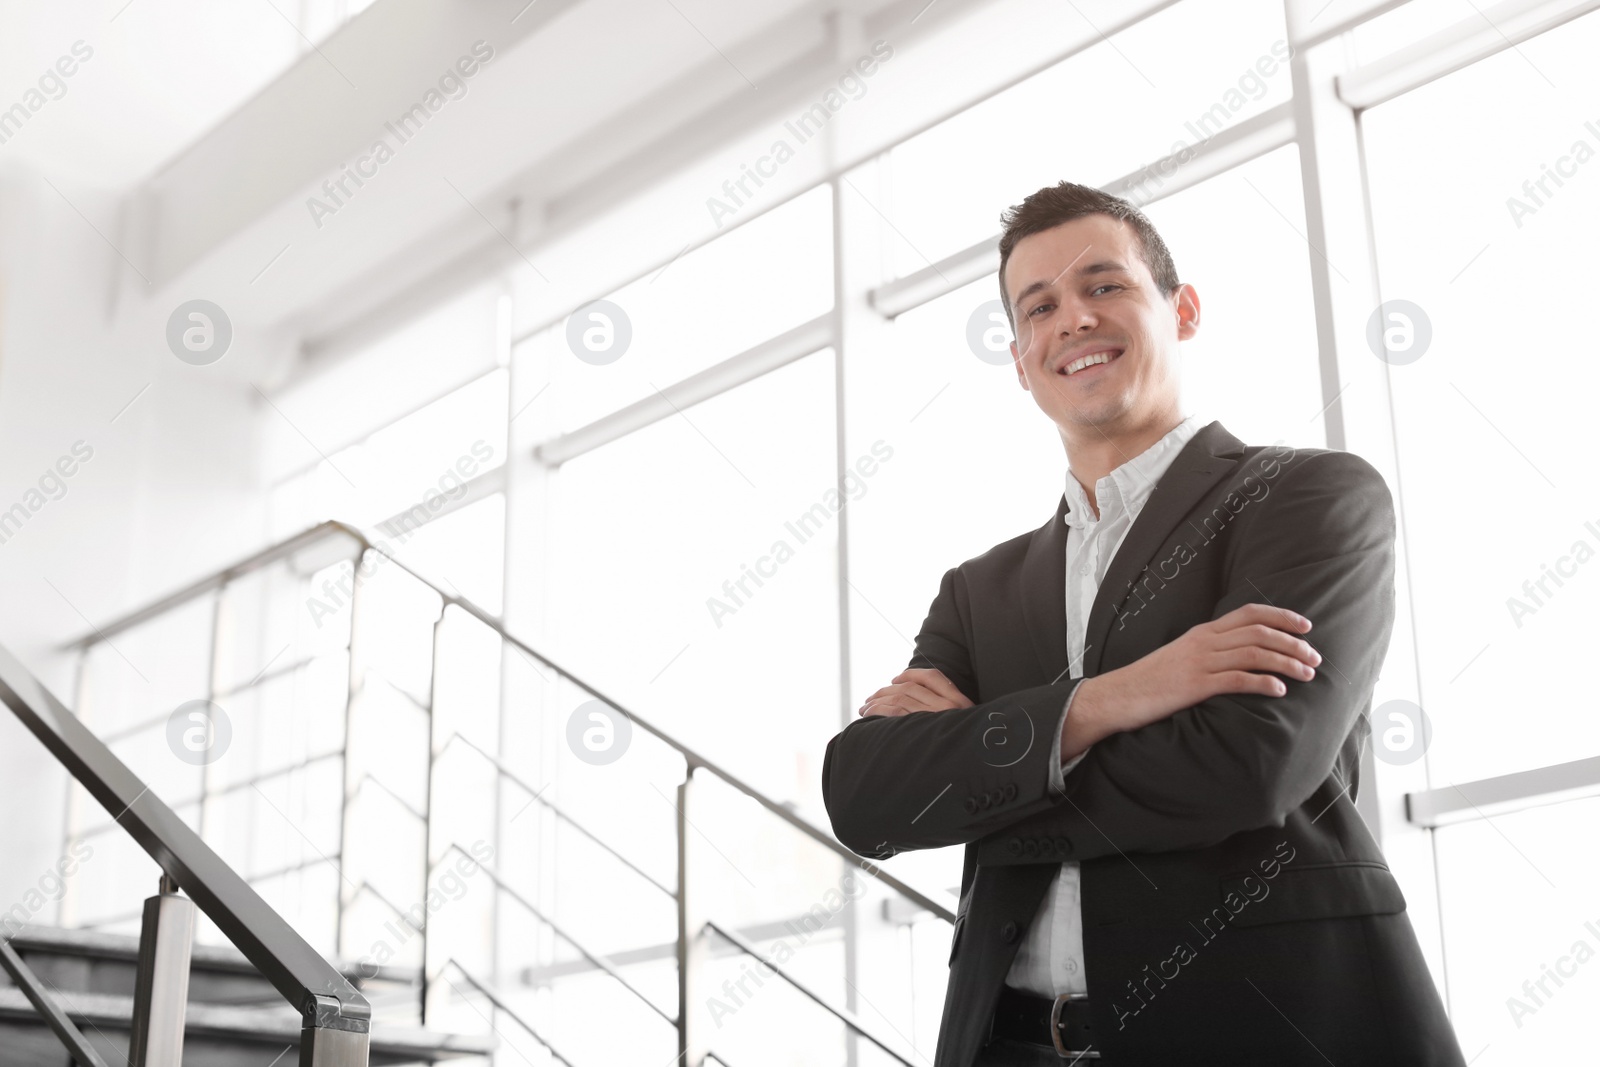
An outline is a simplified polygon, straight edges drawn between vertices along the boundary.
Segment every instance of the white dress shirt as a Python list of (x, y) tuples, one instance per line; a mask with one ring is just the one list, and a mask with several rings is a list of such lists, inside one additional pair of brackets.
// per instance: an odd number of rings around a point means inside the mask
[[(1177, 455), (1201, 426), (1192, 414), (1145, 451), (1121, 464), (1096, 482), (1097, 519), (1085, 491), (1069, 469), (1066, 476), (1067, 513), (1065, 612), (1070, 677), (1081, 677), (1087, 619), (1105, 572), (1153, 489)], [(1088, 992), (1084, 967), (1079, 864), (1070, 860), (1061, 865), (1023, 939), (1006, 979), (1006, 985), (1043, 997)], [(1058, 797), (1064, 792), (1064, 778), (1088, 751), (1062, 765), (1059, 759), (1050, 760), (1051, 792)], [(1055, 734), (1059, 744), (1072, 700), (1068, 699)]]

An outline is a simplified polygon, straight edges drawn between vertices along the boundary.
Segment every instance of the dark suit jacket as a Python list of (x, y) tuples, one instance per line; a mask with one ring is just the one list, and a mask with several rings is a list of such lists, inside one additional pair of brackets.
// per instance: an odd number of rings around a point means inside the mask
[(1453, 1065), (1464, 1062), (1410, 924), (1400, 889), (1354, 803), (1371, 699), (1393, 626), (1395, 517), (1390, 493), (1376, 469), (1353, 453), (1245, 445), (1214, 421), (1182, 448), (1146, 502), (1107, 570), (1086, 625), (1083, 676), (1113, 670), (1250, 601), (1290, 608), (1313, 620), (1306, 638), (1324, 657), (1312, 681), (1285, 678), (1285, 696), (1223, 695), (1096, 744), (1065, 779), (1065, 797), (1049, 795), (1049, 761), (1059, 759), (1059, 736), (1052, 736), (1063, 703), (1081, 679), (1068, 677), (1064, 599), (1065, 495), (1048, 523), (947, 571), (917, 640), (912, 665), (937, 667), (976, 704), (972, 708), (859, 719), (830, 740), (822, 772), (824, 799), (838, 839), (861, 855), (881, 860), (904, 850), (963, 845), (965, 860), (935, 1067), (969, 1067), (989, 1035), (991, 1012), (1022, 938), (1062, 860), (1080, 861), (1086, 978), (1097, 1046), (1114, 1065)]

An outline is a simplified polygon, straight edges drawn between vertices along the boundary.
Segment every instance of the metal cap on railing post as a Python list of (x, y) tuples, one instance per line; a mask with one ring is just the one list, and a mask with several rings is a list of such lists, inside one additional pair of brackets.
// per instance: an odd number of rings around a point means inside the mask
[(158, 895), (145, 899), (129, 1048), (129, 1067), (164, 1067), (182, 1062), (191, 952), (196, 910), (192, 901), (178, 894), (176, 881), (163, 872)]
[[(307, 1010), (302, 1026), (299, 1063), (300, 1067), (367, 1067), (370, 1037), (366, 1020), (354, 1020), (343, 1014), (338, 999), (317, 993), (314, 1006)], [(346, 1028), (359, 1025), (360, 1029)]]

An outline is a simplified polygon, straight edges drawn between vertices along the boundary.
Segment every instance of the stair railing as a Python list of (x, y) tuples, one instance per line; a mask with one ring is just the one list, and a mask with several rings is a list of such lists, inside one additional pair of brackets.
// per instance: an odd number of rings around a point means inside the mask
[(45, 988), (45, 982), (31, 970), (11, 946), (9, 939), (0, 939), (0, 968), (5, 970), (70, 1054), (74, 1062), (82, 1067), (107, 1067), (104, 1060)]
[[(0, 699), (157, 865), (174, 887), (180, 888), (300, 1014), (302, 1021), (300, 1064), (304, 1067), (365, 1067), (368, 1061), (370, 1005), (345, 977), (316, 951), (92, 732), (4, 648), (0, 646)], [(77, 1032), (63, 1014), (40, 1009), (75, 1057), (81, 1057), (72, 1035)], [(144, 1019), (147, 1030), (173, 1030), (174, 1019)], [(149, 925), (141, 942), (141, 981), (144, 976)], [(181, 997), (175, 1005), (177, 1031), (181, 1036)]]
[[(430, 691), (425, 697), (394, 687), (428, 719), (427, 799), (421, 811), (402, 801), (403, 808), (423, 821), (425, 836), (431, 834), (434, 764), (447, 746), (459, 741), (490, 761), (497, 777), (537, 795), (534, 789), (464, 737), (454, 733), (440, 745), (434, 726), (433, 699), (439, 672), (439, 628), (449, 607), (454, 607), (494, 633), (504, 645), (556, 673), (677, 753), (684, 762), (684, 775), (674, 802), (678, 886), (672, 891), (646, 875), (655, 887), (670, 893), (676, 902), (678, 926), (676, 948), (679, 1011), (667, 1019), (676, 1026), (679, 1057), (685, 1065), (723, 1061), (708, 1047), (709, 1033), (687, 1006), (705, 1001), (708, 990), (701, 987), (711, 937), (719, 937), (761, 960), (753, 946), (703, 913), (689, 876), (695, 848), (691, 818), (697, 773), (710, 775), (748, 797), (800, 833), (890, 889), (917, 911), (953, 924), (955, 915), (951, 908), (872, 863), (864, 862), (830, 833), (625, 706), (511, 632), (497, 617), (457, 592), (447, 591), (374, 543), (358, 528), (334, 520), (316, 525), (91, 632), (64, 647), (81, 653), (208, 593), (222, 593), (233, 581), (291, 557), (325, 559), (323, 566), (346, 558), (358, 567), (371, 552), (438, 596), (441, 606), (431, 644)], [(851, 1014), (786, 971), (774, 968), (785, 980), (836, 1018), (851, 1035), (862, 1036), (908, 1067), (913, 1061)], [(347, 824), (343, 807), (370, 776), (352, 781), (348, 773), (349, 713), (357, 691), (369, 681), (355, 667), (356, 626), (352, 621), (351, 666), (344, 747), (334, 753), (346, 766), (339, 825)], [(427, 972), (429, 946), (426, 917), (422, 920), (423, 968), (419, 1015), (424, 1020), (432, 977)], [(535, 799), (638, 872), (622, 854), (574, 822), (571, 816), (535, 795)], [(431, 839), (424, 842), (423, 893), (442, 852)], [(362, 583), (355, 582), (350, 601), (353, 618), (358, 617)], [(346, 894), (341, 890), (337, 904), (338, 929), (343, 932)], [(528, 902), (495, 877), (495, 894), (512, 893), (523, 905)], [(628, 985), (608, 962), (595, 962), (595, 954), (579, 952)], [(343, 834), (339, 851), (329, 857), (344, 875)]]

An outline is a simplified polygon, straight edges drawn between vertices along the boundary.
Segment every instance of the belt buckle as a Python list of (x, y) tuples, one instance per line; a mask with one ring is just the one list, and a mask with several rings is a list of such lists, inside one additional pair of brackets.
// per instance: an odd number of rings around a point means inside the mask
[(1051, 1040), (1058, 1055), (1063, 1059), (1071, 1058), (1075, 1061), (1082, 1059), (1101, 1059), (1100, 1054), (1087, 1049), (1080, 1051), (1067, 1049), (1062, 1042), (1060, 1019), (1061, 1013), (1066, 1002), (1088, 1000), (1088, 993), (1064, 993), (1057, 996), (1051, 1008), (1050, 1019)]

